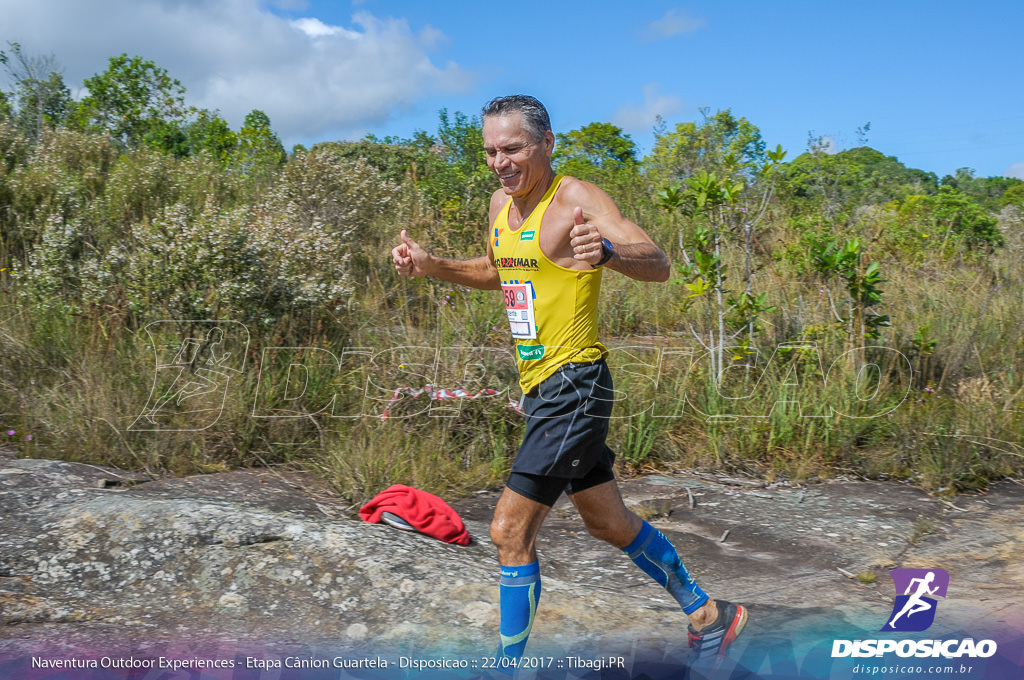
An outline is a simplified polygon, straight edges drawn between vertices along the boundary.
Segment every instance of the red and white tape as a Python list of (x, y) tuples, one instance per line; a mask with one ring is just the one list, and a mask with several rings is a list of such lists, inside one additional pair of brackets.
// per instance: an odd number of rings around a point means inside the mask
[[(476, 399), (483, 397), (494, 396), (503, 393), (494, 389), (486, 388), (474, 394), (462, 389), (434, 389), (428, 384), (424, 389), (417, 389), (410, 387), (404, 387), (396, 389), (394, 394), (379, 418), (383, 421), (388, 419), (392, 407), (405, 395), (413, 397), (428, 395), (431, 400)], [(522, 413), (518, 401), (509, 399), (507, 407)]]

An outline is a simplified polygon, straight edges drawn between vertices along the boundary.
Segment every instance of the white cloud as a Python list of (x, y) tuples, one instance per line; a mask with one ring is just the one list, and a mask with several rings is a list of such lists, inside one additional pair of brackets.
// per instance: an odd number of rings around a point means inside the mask
[(290, 22), (290, 24), (312, 38), (335, 35), (341, 35), (351, 39), (356, 39), (361, 35), (354, 31), (349, 31), (339, 26), (330, 26), (315, 18), (301, 18)]
[(693, 33), (706, 25), (706, 21), (703, 19), (690, 17), (685, 11), (676, 9), (669, 9), (663, 17), (648, 24), (644, 32), (644, 38), (650, 41), (669, 38), (679, 35), (685, 35)]
[(643, 87), (643, 104), (639, 106), (633, 105), (626, 105), (615, 112), (611, 118), (611, 122), (627, 131), (649, 130), (655, 123), (658, 115), (667, 118), (681, 112), (684, 108), (684, 102), (681, 97), (674, 95), (658, 94), (658, 84), (648, 84)]
[(1004, 176), (1024, 180), (1024, 161), (1011, 164), (1004, 174)]
[[(146, 57), (185, 85), (188, 104), (218, 110), (235, 129), (251, 109), (265, 110), (285, 144), (358, 135), (394, 115), (414, 108), (419, 100), (439, 92), (463, 92), (469, 88), (473, 75), (455, 63), (435, 63), (430, 54), (447, 40), (441, 32), (429, 26), (415, 32), (403, 18), (380, 18), (364, 11), (355, 14), (347, 26), (332, 25), (314, 17), (286, 19), (266, 10), (262, 0), (105, 0), (26, 3), (22, 0), (0, 0), (0, 15), (5, 19), (0, 41), (19, 41), (28, 54), (53, 54), (64, 67), (65, 82), (74, 90), (85, 78), (105, 70), (108, 58), (124, 53)], [(302, 6), (294, 0), (278, 0), (276, 6)]]

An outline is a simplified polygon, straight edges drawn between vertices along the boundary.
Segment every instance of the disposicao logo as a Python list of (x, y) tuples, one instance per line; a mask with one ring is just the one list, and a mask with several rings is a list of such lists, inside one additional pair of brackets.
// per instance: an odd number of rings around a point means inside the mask
[[(890, 571), (897, 593), (891, 612), (880, 632), (918, 632), (926, 630), (934, 623), (937, 607), (936, 597), (946, 597), (950, 576), (944, 569), (917, 569), (903, 568)], [(997, 652), (997, 644), (992, 640), (975, 641), (971, 638), (961, 639), (896, 640), (892, 639), (870, 640), (834, 640), (831, 657), (881, 657), (888, 653), (894, 653), (900, 657), (989, 658)]]
[(905, 568), (892, 570), (890, 574), (894, 582), (897, 595), (890, 618), (881, 631), (919, 632), (928, 629), (934, 622), (938, 601), (932, 596), (946, 597), (949, 581), (949, 575), (944, 569), (915, 569)]

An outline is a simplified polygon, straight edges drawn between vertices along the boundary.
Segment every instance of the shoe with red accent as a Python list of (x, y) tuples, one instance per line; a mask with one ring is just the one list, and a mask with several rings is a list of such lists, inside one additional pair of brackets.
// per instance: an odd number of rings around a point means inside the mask
[(688, 626), (688, 634), (691, 658), (698, 659), (717, 657), (724, 657), (727, 649), (741, 632), (746, 624), (748, 616), (746, 607), (722, 600), (715, 600), (718, 610), (718, 617), (716, 621), (704, 627), (699, 631), (695, 631), (692, 626)]

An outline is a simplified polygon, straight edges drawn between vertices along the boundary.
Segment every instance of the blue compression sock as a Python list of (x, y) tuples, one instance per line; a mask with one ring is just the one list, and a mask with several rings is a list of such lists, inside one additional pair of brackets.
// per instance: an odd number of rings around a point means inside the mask
[(639, 533), (630, 545), (623, 549), (637, 566), (661, 585), (678, 601), (684, 613), (691, 614), (707, 602), (708, 597), (693, 580), (680, 560), (674, 547), (663, 534), (645, 521)]
[(522, 657), (534, 620), (541, 592), (541, 585), (539, 561), (527, 565), (515, 567), (502, 566), (500, 585), (500, 626), (501, 652), (505, 657), (514, 658)]

